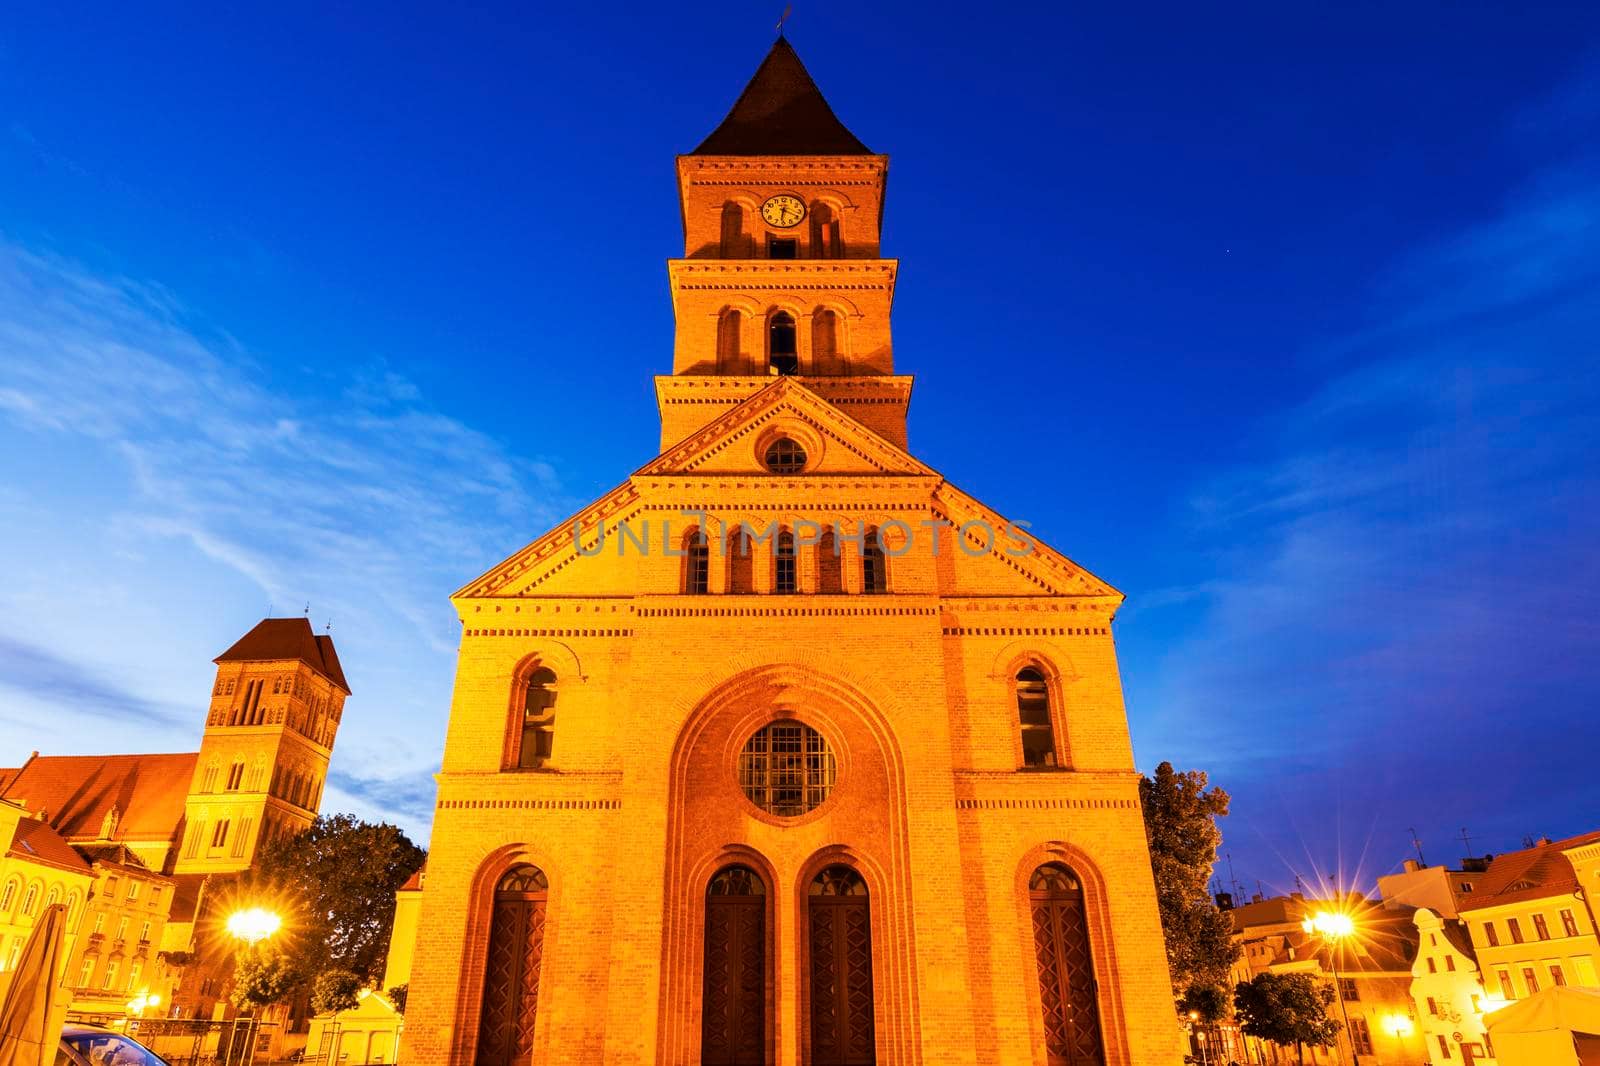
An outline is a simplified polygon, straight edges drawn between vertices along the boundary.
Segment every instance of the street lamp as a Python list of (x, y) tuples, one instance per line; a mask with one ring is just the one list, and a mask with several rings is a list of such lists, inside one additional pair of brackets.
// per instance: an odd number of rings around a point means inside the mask
[(260, 907), (251, 907), (234, 912), (226, 919), (226, 928), (229, 934), (235, 938), (244, 941), (253, 947), (281, 930), (282, 920), (277, 914)]
[(1208, 1066), (1207, 1043), (1205, 1033), (1199, 1026), (1200, 1014), (1197, 1010), (1190, 1010), (1188, 1014), (1192, 1028), (1195, 1033), (1202, 1052), (1202, 1066)]
[(1320, 911), (1302, 921), (1302, 928), (1307, 934), (1320, 936), (1330, 947), (1329, 955), (1335, 991), (1341, 1010), (1346, 1038), (1350, 1039), (1350, 1024), (1338, 970), (1338, 955), (1342, 950), (1342, 941), (1355, 933), (1354, 921), (1348, 914), (1337, 911)]
[(1399, 1039), (1411, 1036), (1415, 1028), (1409, 1016), (1399, 1013), (1392, 1013), (1385, 1016), (1383, 1023), (1384, 1027), (1392, 1037)]
[(143, 991), (126, 1004), (127, 1010), (130, 1015), (141, 1015), (146, 1008), (151, 1008), (159, 1006), (161, 1002), (161, 995)]

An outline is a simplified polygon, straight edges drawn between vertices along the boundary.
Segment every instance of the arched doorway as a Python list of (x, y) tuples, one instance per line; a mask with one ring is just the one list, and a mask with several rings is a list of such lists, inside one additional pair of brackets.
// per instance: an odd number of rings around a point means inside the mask
[(808, 909), (810, 972), (811, 1066), (870, 1066), (875, 1060), (870, 913), (867, 886), (859, 874), (848, 866), (836, 865), (822, 870), (808, 887)]
[(1053, 1066), (1104, 1066), (1104, 1057), (1099, 1027), (1095, 979), (1081, 883), (1074, 873), (1062, 864), (1052, 863), (1039, 866), (1030, 878), (1029, 891), (1048, 1062)]
[(763, 1066), (765, 1061), (766, 1007), (766, 885), (755, 871), (740, 864), (720, 869), (708, 886), (706, 901), (701, 1060), (703, 1066)]
[(518, 865), (509, 870), (499, 881), (495, 892), (485, 976), (476, 1066), (527, 1066), (532, 1063), (548, 890), (546, 877), (536, 866)]

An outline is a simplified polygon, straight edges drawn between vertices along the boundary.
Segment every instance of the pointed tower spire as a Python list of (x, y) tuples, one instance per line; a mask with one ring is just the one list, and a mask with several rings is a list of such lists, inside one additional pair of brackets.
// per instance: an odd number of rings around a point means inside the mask
[(690, 154), (695, 155), (747, 156), (754, 155), (866, 155), (873, 154), (837, 118), (791, 45), (780, 36), (721, 124)]

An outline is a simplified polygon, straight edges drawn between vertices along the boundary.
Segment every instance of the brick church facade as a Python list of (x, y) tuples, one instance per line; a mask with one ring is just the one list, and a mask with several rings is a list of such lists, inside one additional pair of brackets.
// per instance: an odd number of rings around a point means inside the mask
[(896, 371), (889, 316), (898, 264), (878, 244), (887, 166), (836, 119), (790, 46), (780, 38), (721, 126), (677, 164), (686, 251), (668, 265), (676, 327), (673, 373), (656, 378), (662, 452), (597, 502), (455, 593), (462, 634), (401, 1057), (410, 1066), (544, 1064), (1167, 1064), (1177, 1061), (1175, 1019), (1110, 625), (1122, 595), (945, 480), (907, 450), (906, 415), (913, 379)]

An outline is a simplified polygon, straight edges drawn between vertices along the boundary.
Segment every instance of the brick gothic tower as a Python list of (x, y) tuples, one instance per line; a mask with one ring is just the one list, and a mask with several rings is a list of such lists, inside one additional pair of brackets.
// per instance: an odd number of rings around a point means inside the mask
[(597, 502), (455, 593), (463, 633), (439, 790), (402, 1058), (411, 1066), (530, 1064), (1168, 1064), (1178, 1060), (1172, 1003), (1110, 625), (1122, 595), (958, 489), (905, 450), (910, 377), (894, 376), (889, 316), (897, 263), (879, 257), (886, 164), (840, 124), (788, 44), (779, 39), (723, 123), (678, 165), (686, 254), (669, 265), (676, 322), (674, 374), (657, 378), (662, 453)]
[(234, 873), (250, 867), (262, 843), (306, 829), (316, 816), (343, 703), (349, 691), (330, 637), (315, 634), (306, 618), (266, 618), (215, 660), (218, 667), (209, 713), (185, 807), (185, 828), (174, 871), (179, 874)]

